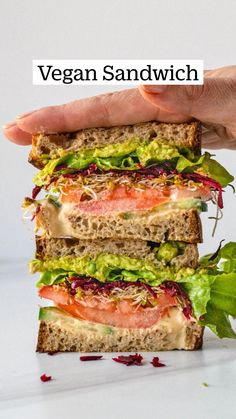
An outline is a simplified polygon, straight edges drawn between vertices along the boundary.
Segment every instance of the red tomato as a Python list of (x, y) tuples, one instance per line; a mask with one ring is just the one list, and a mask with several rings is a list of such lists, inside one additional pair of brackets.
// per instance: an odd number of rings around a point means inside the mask
[(105, 191), (95, 200), (85, 201), (81, 202), (82, 191), (73, 187), (63, 187), (63, 194), (60, 198), (62, 202), (69, 202), (77, 204), (79, 211), (96, 215), (103, 215), (111, 213), (128, 212), (143, 210), (149, 210), (162, 204), (189, 198), (200, 198), (205, 201), (211, 198), (210, 188), (206, 186), (197, 187), (193, 190), (187, 189), (186, 187), (158, 188), (154, 189), (150, 188), (141, 189), (131, 188), (124, 185), (117, 185), (114, 189)]
[(80, 202), (83, 192), (82, 190), (73, 186), (65, 186), (61, 189), (60, 200), (63, 203), (77, 202)]
[(156, 305), (153, 307), (138, 307), (132, 304), (132, 300), (125, 299), (119, 302), (107, 301), (95, 295), (91, 297), (85, 296), (84, 298), (78, 299), (68, 294), (67, 290), (59, 286), (43, 286), (39, 291), (39, 296), (52, 300), (56, 306), (71, 314), (73, 316), (85, 320), (117, 327), (132, 328), (145, 328), (150, 327), (155, 324), (168, 309), (170, 307), (176, 306), (177, 302), (176, 298), (164, 293), (161, 294), (156, 297)]

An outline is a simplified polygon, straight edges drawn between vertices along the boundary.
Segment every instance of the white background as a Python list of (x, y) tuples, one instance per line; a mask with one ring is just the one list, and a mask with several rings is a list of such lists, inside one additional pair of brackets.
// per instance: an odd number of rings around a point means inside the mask
[[(176, 2), (169, 0), (160, 1), (156, 0), (100, 0), (96, 1), (66, 0), (33, 1), (29, 0), (2, 0), (0, 15), (0, 42), (1, 46), (0, 83), (0, 123), (13, 121), (16, 115), (42, 106), (62, 103), (82, 97), (98, 94), (107, 90), (117, 90), (117, 87), (93, 86), (32, 86), (32, 59), (146, 59), (204, 59), (206, 68), (235, 64), (235, 42), (236, 34), (235, 23), (236, 1), (226, 0), (223, 4), (214, 0), (180, 0)], [(27, 162), (29, 148), (17, 146), (6, 141), (1, 133), (0, 150), (1, 156), (0, 171), (1, 222), (0, 259), (29, 259), (33, 253), (33, 235), (27, 229), (21, 220), (21, 212), (20, 208), (23, 197), (31, 192), (34, 169)], [(236, 240), (236, 234), (234, 224), (234, 216), (236, 209), (236, 199), (229, 189), (225, 195), (224, 218), (219, 226), (214, 241), (211, 237), (212, 222), (204, 215), (204, 234), (205, 244), (201, 247), (204, 252), (214, 250), (220, 239)], [(236, 152), (219, 151), (216, 156), (235, 175)]]
[[(29, 148), (20, 147), (10, 143), (1, 136), (0, 141), (0, 213), (1, 228), (0, 233), (0, 292), (1, 298), (0, 331), (3, 342), (1, 346), (0, 393), (5, 400), (0, 417), (6, 419), (28, 419), (93, 418), (162, 419), (235, 419), (235, 342), (226, 340), (220, 341), (210, 336), (205, 342), (205, 351), (192, 353), (174, 352), (162, 354), (161, 359), (167, 363), (167, 368), (151, 370), (148, 363), (141, 369), (128, 369), (107, 359), (103, 364), (81, 365), (77, 353), (52, 356), (34, 354), (37, 326), (37, 319), (35, 279), (26, 274), (26, 261), (32, 257), (34, 248), (33, 233), (28, 231), (21, 220), (21, 202), (24, 196), (31, 192), (34, 169), (27, 162)], [(232, 0), (219, 1), (213, 0), (93, 0), (40, 0), (1, 0), (0, 5), (0, 123), (13, 121), (16, 115), (42, 106), (62, 103), (82, 97), (102, 93), (113, 88), (66, 86), (32, 86), (32, 59), (200, 59), (204, 59), (207, 68), (236, 64), (235, 49), (236, 28), (235, 23), (236, 1)], [(229, 190), (225, 195), (224, 218), (219, 225), (215, 239), (211, 238), (212, 221), (208, 221), (205, 214), (203, 223), (205, 244), (200, 247), (203, 252), (215, 250), (220, 239), (236, 240), (235, 223), (236, 199)], [(216, 156), (235, 175), (236, 152), (219, 151)], [(42, 384), (38, 377), (45, 372), (53, 375), (54, 381)], [(206, 388), (201, 385), (205, 381), (211, 386)]]

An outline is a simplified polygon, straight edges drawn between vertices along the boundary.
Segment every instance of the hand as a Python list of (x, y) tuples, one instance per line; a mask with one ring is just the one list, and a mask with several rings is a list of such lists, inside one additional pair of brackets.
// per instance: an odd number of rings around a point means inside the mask
[(217, 149), (221, 148), (236, 149), (236, 66), (232, 66), (205, 72), (204, 85), (184, 86), (142, 86), (138, 89), (130, 89), (79, 100), (64, 105), (47, 107), (20, 116), (12, 123), (3, 127), (5, 136), (10, 140), (18, 144), (27, 145), (31, 143), (31, 135), (38, 132), (68, 132), (90, 127), (106, 127), (124, 124), (131, 124), (153, 120), (168, 122), (185, 122), (194, 119), (200, 120), (204, 126), (203, 135), (203, 147), (211, 149)]

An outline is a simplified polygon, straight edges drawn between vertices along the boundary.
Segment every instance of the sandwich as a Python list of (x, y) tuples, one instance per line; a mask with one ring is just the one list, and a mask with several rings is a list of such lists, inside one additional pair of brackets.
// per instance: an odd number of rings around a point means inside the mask
[[(36, 254), (30, 265), (31, 273), (41, 273), (38, 285), (40, 297), (54, 302), (54, 307), (40, 307), (40, 324), (37, 348), (38, 352), (61, 351), (151, 351), (181, 349), (192, 350), (201, 348), (204, 327), (209, 326), (219, 337), (236, 337), (229, 321), (229, 315), (236, 315), (235, 304), (225, 304), (225, 295), (230, 291), (234, 298), (236, 294), (232, 281), (234, 270), (229, 261), (232, 257), (226, 246), (199, 262), (197, 244), (203, 240), (199, 212), (207, 210), (207, 204), (210, 200), (217, 206), (217, 218), (223, 207), (222, 191), (234, 178), (208, 153), (201, 155), (200, 128), (198, 123), (172, 124), (150, 122), (128, 126), (86, 129), (75, 133), (46, 134), (41, 132), (33, 137), (29, 161), (41, 170), (35, 176), (32, 197), (25, 199), (24, 207), (33, 209), (33, 217), (36, 221)], [(222, 257), (231, 266), (228, 272), (225, 262), (222, 266)], [(230, 249), (235, 247), (231, 242)]]
[(89, 352), (94, 351), (115, 351), (175, 349), (193, 349), (201, 346), (202, 336), (202, 329), (192, 317), (189, 300), (177, 283), (164, 280), (181, 271), (191, 271), (197, 266), (198, 254), (196, 245), (179, 242), (168, 242), (156, 245), (143, 241), (105, 239), (96, 241), (36, 237), (36, 259), (32, 261), (30, 266), (31, 272), (41, 271), (41, 277), (38, 283), (40, 297), (53, 301), (57, 308), (41, 308), (40, 313), (40, 326), (37, 350), (42, 351), (73, 350)]
[(36, 258), (30, 264), (31, 273), (42, 272), (38, 282), (39, 296), (54, 303), (54, 307), (41, 307), (39, 315), (40, 324), (37, 348), (38, 352), (73, 351), (87, 352), (150, 351), (180, 349), (191, 350), (201, 348), (204, 326), (208, 326), (217, 336), (235, 338), (236, 335), (231, 326), (229, 316), (236, 316), (236, 243), (229, 243), (215, 253), (204, 257), (198, 262), (197, 245), (180, 242), (167, 242), (156, 245), (144, 241), (128, 242), (104, 240), (89, 242), (85, 240), (36, 237)]

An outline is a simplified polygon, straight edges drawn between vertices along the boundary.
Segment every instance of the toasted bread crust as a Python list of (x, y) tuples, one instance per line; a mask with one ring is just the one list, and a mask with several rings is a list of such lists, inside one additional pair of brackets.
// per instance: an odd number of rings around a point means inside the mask
[[(166, 323), (157, 324), (150, 328), (144, 329), (129, 329), (112, 327), (108, 327), (108, 332), (105, 334), (93, 329), (93, 323), (91, 323), (91, 329), (75, 328), (69, 328), (59, 322), (47, 321), (44, 320), (40, 322), (37, 346), (37, 352), (44, 352), (56, 351), (67, 352), (107, 352), (156, 351), (180, 349), (187, 350), (194, 350), (202, 348), (203, 334), (203, 328), (193, 320), (189, 320), (183, 324), (179, 324), (178, 328), (172, 328), (170, 324)], [(176, 315), (176, 309), (173, 309), (173, 315)]]
[(58, 157), (58, 150), (77, 151), (81, 148), (89, 148), (102, 147), (108, 144), (121, 143), (133, 137), (140, 137), (149, 140), (157, 138), (162, 142), (167, 142), (171, 145), (175, 145), (192, 149), (197, 155), (201, 152), (200, 125), (198, 122), (183, 123), (178, 124), (155, 122), (157, 121), (151, 121), (132, 125), (111, 127), (107, 128), (91, 128), (69, 133), (60, 133), (50, 134), (40, 133), (33, 136), (32, 141), (32, 149), (29, 156), (29, 162), (38, 168), (42, 168), (43, 164), (41, 158), (44, 155), (49, 155), (51, 159)]

